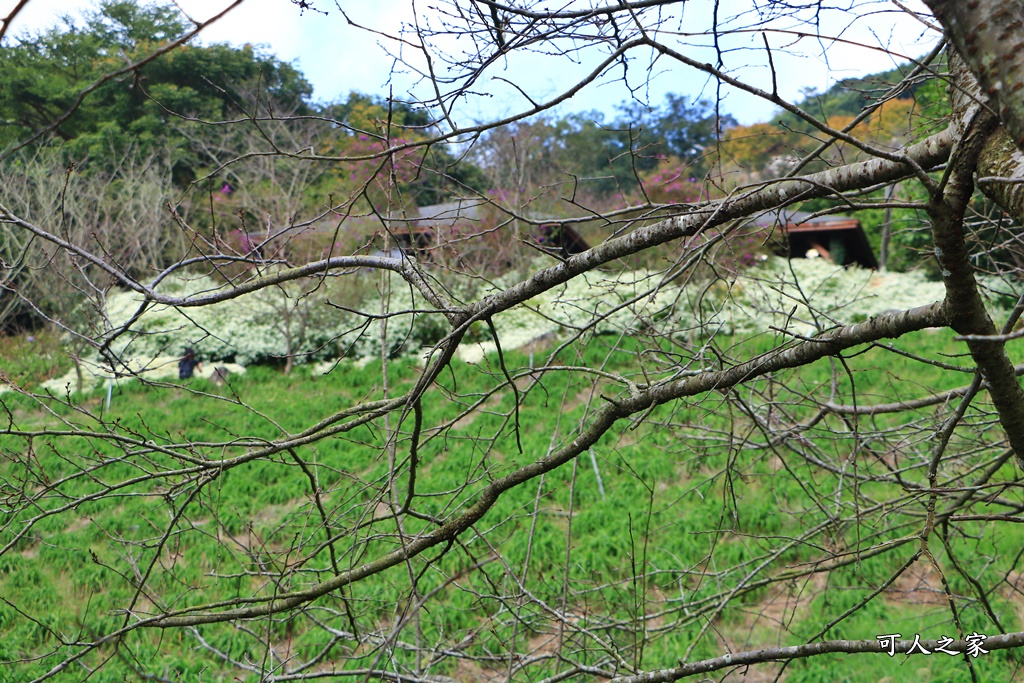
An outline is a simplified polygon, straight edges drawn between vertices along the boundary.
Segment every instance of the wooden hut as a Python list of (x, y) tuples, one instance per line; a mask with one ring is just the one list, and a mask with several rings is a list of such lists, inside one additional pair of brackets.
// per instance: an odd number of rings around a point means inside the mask
[[(426, 257), (431, 249), (450, 236), (457, 235), (467, 237), (481, 230), (486, 203), (480, 200), (459, 199), (454, 201), (419, 208), (402, 218), (396, 216), (390, 221), (389, 229), (398, 246), (408, 254), (422, 258)], [(581, 235), (571, 227), (554, 223), (545, 223), (531, 228), (530, 234), (539, 246), (562, 258), (587, 250), (589, 246)]]
[(813, 216), (806, 212), (783, 210), (760, 215), (754, 222), (764, 230), (773, 232), (776, 254), (791, 258), (820, 257), (842, 266), (854, 264), (865, 268), (876, 269), (879, 265), (859, 220), (853, 217), (840, 215)]
[(583, 252), (590, 248), (582, 236), (571, 226), (554, 223), (538, 225), (534, 232), (534, 236), (540, 246), (562, 258)]

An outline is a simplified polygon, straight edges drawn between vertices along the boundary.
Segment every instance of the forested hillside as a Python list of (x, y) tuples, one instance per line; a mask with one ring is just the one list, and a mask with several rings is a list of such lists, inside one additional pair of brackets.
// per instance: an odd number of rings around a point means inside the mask
[[(337, 68), (336, 101), (319, 100), (302, 70), (259, 45), (206, 42), (211, 21), (239, 21), (235, 35), (251, 35), (233, 8), (107, 0), (42, 32), (11, 34), (25, 1), (0, 18), (0, 558), (0, 683), (387, 681), (391, 683), (670, 683), (681, 679), (794, 683), (1015, 680), (1024, 666), (1024, 387), (1022, 241), (1024, 163), (1024, 2), (887, 2), (628, 0), (616, 3), (479, 0), (286, 4), (329, 36), (346, 56), (390, 64), (386, 93)], [(854, 72), (849, 55), (884, 55), (896, 68), (791, 98), (794, 57)], [(741, 126), (727, 106), (737, 91), (775, 107), (767, 121)], [(583, 91), (616, 94), (601, 112), (576, 104)], [(516, 93), (501, 114), (478, 106), (507, 87)], [(679, 84), (680, 91), (646, 101), (656, 82)], [(548, 93), (537, 83), (573, 72)], [(699, 81), (707, 99), (681, 91)]]
[[(299, 71), (258, 47), (187, 44), (150, 59), (154, 46), (188, 37), (186, 23), (167, 6), (108, 0), (79, 20), (68, 18), (51, 30), (22, 36), (0, 53), (0, 142), (9, 148), (0, 169), (11, 207), (38, 221), (62, 220), (69, 232), (95, 235), (103, 250), (134, 276), (158, 273), (185, 243), (198, 255), (224, 242), (240, 254), (264, 237), (285, 229), (299, 258), (339, 246), (345, 253), (370, 245), (381, 230), (380, 217), (462, 198), (510, 205), (516, 212), (486, 211), (471, 229), (484, 233), (515, 218), (571, 217), (630, 207), (668, 207), (721, 197), (740, 184), (782, 176), (819, 143), (808, 123), (786, 112), (770, 122), (742, 127), (707, 101), (671, 94), (662, 103), (623, 102), (611, 116), (597, 111), (547, 114), (479, 135), (458, 148), (436, 145), (413, 151), (412, 146), (436, 132), (436, 112), (355, 89), (342, 103), (313, 102), (310, 86)], [(908, 73), (909, 67), (837, 85), (798, 104), (833, 126), (893, 147), (922, 137), (948, 113), (935, 80), (908, 82), (870, 115), (854, 121), (864, 102)], [(0, 296), (0, 327), (9, 331), (39, 327), (53, 311), (72, 305), (82, 283), (19, 256), (26, 243), (9, 231), (0, 244), (0, 256), (13, 265)], [(859, 214), (877, 251), (884, 221), (894, 221), (899, 256), (888, 264), (899, 271), (929, 266), (929, 257), (916, 255), (918, 212), (866, 210)], [(816, 169), (857, 158), (858, 151), (839, 141), (806, 168)], [(388, 159), (393, 187), (380, 183), (378, 151), (396, 143), (410, 148)], [(284, 154), (249, 166), (231, 163), (268, 143)], [(498, 275), (512, 264), (505, 249), (490, 250), (504, 255), (478, 264)], [(592, 243), (612, 234), (595, 223), (584, 234)], [(333, 122), (314, 133), (301, 123), (305, 116)], [(103, 75), (142, 59), (144, 66), (111, 79)], [(813, 211), (836, 205), (820, 199), (804, 207)], [(343, 230), (332, 229), (341, 215), (348, 218)], [(364, 159), (343, 167), (330, 160)], [(306, 164), (304, 155), (324, 160)], [(75, 203), (67, 212), (63, 197)]]

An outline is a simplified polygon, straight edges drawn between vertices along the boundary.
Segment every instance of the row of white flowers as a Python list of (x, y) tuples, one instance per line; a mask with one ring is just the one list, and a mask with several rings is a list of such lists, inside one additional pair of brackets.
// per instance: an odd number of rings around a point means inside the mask
[[(761, 333), (773, 327), (804, 337), (840, 324), (856, 323), (889, 310), (909, 308), (939, 300), (945, 295), (943, 285), (917, 273), (881, 273), (855, 268), (841, 268), (821, 260), (771, 258), (731, 278), (689, 283), (665, 282), (662, 273), (636, 271), (619, 274), (589, 273), (494, 318), (503, 348), (514, 348), (543, 335), (559, 332), (628, 333), (653, 328), (660, 333), (700, 336), (715, 332), (744, 335)], [(469, 357), (494, 350), (494, 342), (484, 342), (466, 350)]]
[[(891, 309), (904, 309), (942, 299), (943, 286), (916, 273), (896, 274), (837, 267), (822, 260), (770, 258), (729, 278), (696, 282), (666, 281), (663, 272), (589, 272), (497, 316), (493, 320), (503, 349), (515, 349), (545, 335), (631, 333), (649, 328), (668, 334), (699, 336), (711, 333), (756, 334), (773, 327), (803, 336), (841, 324), (860, 321)], [(154, 305), (115, 344), (114, 351), (140, 365), (151, 366), (153, 359), (174, 356), (191, 346), (207, 361), (233, 360), (242, 365), (291, 356), (297, 363), (343, 357), (354, 360), (380, 357), (383, 338), (389, 355), (424, 354), (447, 333), (447, 321), (396, 275), (386, 282), (374, 276), (372, 292), (364, 295), (360, 307), (368, 317), (330, 305), (335, 290), (327, 282), (310, 289), (307, 282), (269, 288), (208, 307), (178, 309)], [(112, 330), (125, 323), (137, 311), (142, 299), (133, 292), (115, 292), (107, 298), (106, 317)], [(189, 295), (218, 290), (218, 285), (208, 276), (172, 279), (160, 286), (163, 291)], [(487, 327), (477, 323), (463, 347), (463, 359), (471, 361), (496, 348)], [(511, 285), (516, 279), (512, 273), (489, 285), (476, 284), (454, 295), (458, 298), (476, 296)], [(387, 297), (382, 296), (380, 283), (388, 287)], [(386, 331), (380, 315), (388, 313)]]

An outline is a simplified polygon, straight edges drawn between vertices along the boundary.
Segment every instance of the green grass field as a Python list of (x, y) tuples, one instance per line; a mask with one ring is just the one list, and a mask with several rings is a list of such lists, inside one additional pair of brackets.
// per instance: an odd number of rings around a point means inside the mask
[[(411, 414), (398, 427), (400, 412), (299, 448), (239, 464), (212, 476), (185, 476), (173, 446), (192, 439), (192, 458), (231, 458), (300, 431), (347, 405), (383, 398), (381, 363), (341, 365), (325, 376), (255, 367), (222, 388), (201, 380), (183, 386), (120, 385), (106, 411), (102, 393), (44, 400), (3, 393), (7, 435), (0, 437), (0, 548), (0, 682), (32, 680), (80, 649), (83, 653), (56, 680), (140, 681), (140, 672), (175, 681), (258, 681), (257, 669), (277, 670), (325, 651), (315, 670), (417, 670), (464, 681), (508, 673), (508, 651), (535, 658), (512, 678), (536, 681), (565, 670), (567, 660), (627, 673), (750, 649), (808, 642), (839, 614), (860, 606), (823, 637), (868, 640), (885, 633), (957, 636), (945, 591), (955, 596), (961, 628), (993, 635), (1021, 628), (1019, 568), (1024, 536), (1016, 524), (962, 520), (937, 533), (928, 548), (947, 583), (925, 558), (886, 589), (878, 590), (916, 550), (924, 518), (928, 436), (946, 407), (849, 419), (830, 414), (788, 443), (773, 443), (774, 430), (810, 421), (817, 410), (806, 399), (866, 405), (921, 396), (969, 384), (972, 374), (926, 365), (875, 347), (747, 384), (731, 393), (712, 392), (654, 410), (635, 423), (617, 425), (592, 449), (606, 495), (587, 456), (511, 490), (449, 549), (440, 547), (327, 596), (288, 616), (178, 629), (139, 628), (88, 652), (80, 644), (162, 612), (301, 589), (389, 552), (473, 503), (484, 486), (566, 443), (620, 387), (605, 377), (571, 368), (599, 368), (638, 381), (685, 367), (745, 358), (767, 350), (772, 340), (718, 341), (718, 357), (694, 347), (667, 347), (646, 357), (630, 339), (596, 337), (562, 352), (548, 372), (520, 377), (517, 448), (515, 396), (493, 356), (477, 366), (456, 363), (424, 398), (413, 509), (398, 526), (389, 506), (408, 492)], [(959, 656), (821, 656), (783, 667), (785, 681), (971, 681), (973, 672)], [(950, 486), (970, 481), (1001, 437), (981, 395), (966, 419), (969, 429), (955, 436), (941, 474)], [(899, 348), (943, 363), (968, 365), (947, 333), (922, 332), (898, 341)], [(1017, 656), (1001, 651), (971, 661), (977, 680), (1010, 680), (1019, 675)], [(419, 368), (403, 358), (389, 364), (389, 396), (410, 390)], [(993, 499), (1021, 502), (1012, 461), (996, 472)], [(504, 358), (512, 375), (526, 371), (528, 355), (514, 352)], [(74, 428), (95, 433), (93, 437), (61, 436)], [(897, 470), (903, 487), (882, 478)], [(41, 429), (33, 438), (9, 434)]]

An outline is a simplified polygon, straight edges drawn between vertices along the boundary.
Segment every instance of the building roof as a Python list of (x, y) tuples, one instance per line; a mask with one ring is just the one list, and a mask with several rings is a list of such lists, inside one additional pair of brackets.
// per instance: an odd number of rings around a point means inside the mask
[(856, 264), (866, 268), (878, 268), (878, 262), (858, 219), (854, 217), (835, 214), (816, 216), (810, 213), (786, 209), (763, 213), (753, 220), (754, 224), (767, 230), (780, 229), (786, 237), (788, 251), (791, 256), (802, 256), (809, 248), (815, 248), (820, 252), (824, 251), (827, 256), (834, 243), (842, 243), (844, 254), (842, 260), (838, 265)]
[[(437, 234), (456, 227), (463, 234), (472, 234), (473, 228), (479, 225), (484, 217), (484, 208), (487, 202), (479, 199), (464, 199), (418, 208), (402, 214), (392, 214), (389, 227), (392, 234), (403, 242), (405, 249), (424, 250), (435, 244)], [(529, 232), (541, 248), (562, 256), (568, 256), (587, 250), (589, 246), (584, 238), (573, 228), (555, 221), (532, 226)]]
[(792, 232), (810, 231), (827, 229), (831, 230), (856, 229), (860, 228), (860, 221), (854, 217), (836, 214), (817, 216), (807, 212), (785, 209), (760, 214), (752, 222), (761, 227), (783, 227)]
[(454, 201), (418, 208), (409, 215), (410, 224), (418, 228), (431, 228), (448, 227), (459, 221), (477, 222), (481, 219), (483, 202), (479, 200), (467, 199), (459, 199)]

